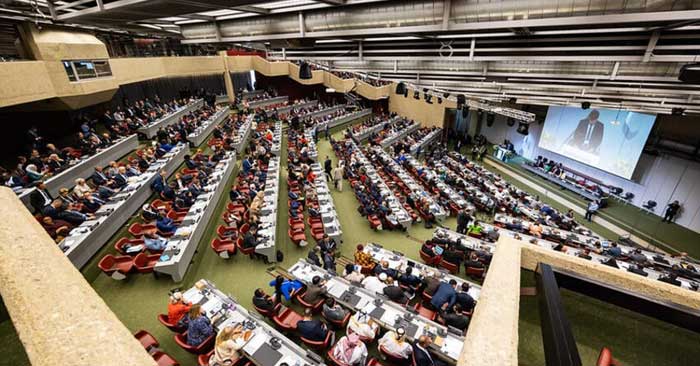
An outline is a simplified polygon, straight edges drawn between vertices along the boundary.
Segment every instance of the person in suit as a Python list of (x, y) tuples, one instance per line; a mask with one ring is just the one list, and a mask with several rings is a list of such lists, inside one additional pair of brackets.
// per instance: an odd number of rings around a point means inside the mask
[(438, 288), (441, 284), (441, 282), (438, 278), (433, 275), (430, 275), (425, 277), (422, 282), (423, 290), (423, 292), (427, 294), (432, 296), (436, 292)]
[(460, 304), (456, 303), (452, 308), (452, 312), (443, 315), (443, 318), (448, 326), (451, 326), (460, 330), (464, 331), (468, 328), (470, 320), (467, 316), (462, 313), (463, 310)]
[(36, 189), (30, 194), (30, 204), (36, 212), (42, 212), (43, 208), (51, 204), (53, 200), (53, 198), (50, 193), (49, 193), (45, 184), (43, 181), (38, 181), (36, 185)]
[(266, 295), (262, 289), (259, 288), (255, 290), (253, 299), (252, 301), (255, 307), (267, 311), (269, 311), (273, 309), (275, 305), (271, 298)]
[(426, 335), (421, 335), (418, 340), (413, 346), (414, 364), (416, 366), (445, 366), (446, 364), (442, 361), (438, 359), (432, 357), (428, 350), (428, 349), (432, 343), (432, 339)]
[(103, 168), (99, 166), (96, 166), (92, 175), (91, 174), (91, 178), (94, 184), (98, 186), (105, 186), (103, 185), (111, 186), (113, 185), (113, 181), (103, 172)]
[(592, 110), (587, 117), (579, 121), (578, 125), (568, 140), (568, 144), (581, 150), (592, 153), (597, 153), (604, 134), (604, 124), (598, 120), (599, 115), (599, 111), (595, 110)]
[[(404, 293), (402, 289), (398, 285), (391, 284), (384, 287), (383, 292), (391, 301), (401, 304), (407, 304), (409, 299)], [(393, 282), (393, 279), (390, 277), (388, 277), (387, 283)]]
[(307, 260), (317, 266), (321, 267), (322, 265), (321, 260), (319, 256), (320, 252), (320, 248), (319, 246), (315, 246), (308, 252), (307, 259)]
[(128, 182), (128, 178), (126, 170), (126, 168), (122, 166), (118, 168), (117, 174), (114, 175), (113, 179), (114, 183), (114, 187), (119, 188), (126, 186)]
[(297, 330), (300, 336), (306, 339), (313, 341), (321, 341), (325, 340), (329, 330), (325, 324), (319, 320), (312, 319), (312, 313), (311, 309), (305, 309), (303, 320), (300, 320), (297, 324)]
[(308, 303), (314, 304), (320, 300), (326, 293), (326, 289), (323, 287), (324, 283), (322, 281), (320, 276), (313, 276), (311, 284), (307, 286), (306, 290), (303, 296), (303, 300)]
[(468, 225), (472, 220), (473, 219), (469, 214), (468, 210), (465, 208), (460, 211), (459, 212), (457, 216), (457, 227), (456, 231), (461, 234), (466, 234)]
[(405, 269), (404, 273), (399, 276), (398, 280), (400, 284), (406, 286), (410, 288), (414, 288), (421, 284), (421, 280), (419, 277), (412, 274), (413, 270), (413, 267), (409, 266)]
[(450, 279), (449, 283), (442, 282), (437, 289), (431, 300), (431, 304), (436, 310), (440, 311), (440, 310), (444, 311), (453, 306), (456, 300), (456, 292), (455, 290), (457, 283), (454, 279)]

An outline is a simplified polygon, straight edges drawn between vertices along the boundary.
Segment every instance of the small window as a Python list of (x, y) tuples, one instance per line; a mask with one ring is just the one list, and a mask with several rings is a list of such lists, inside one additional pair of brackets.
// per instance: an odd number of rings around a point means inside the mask
[(74, 61), (73, 64), (78, 75), (78, 79), (80, 80), (92, 78), (96, 78), (97, 76), (93, 62), (89, 61)]
[(112, 75), (110, 66), (108, 61), (106, 60), (101, 60), (99, 61), (94, 61), (94, 65), (97, 76), (98, 77), (103, 77), (110, 76)]
[(70, 81), (77, 81), (77, 79), (74, 70), (72, 66), (72, 62), (68, 61), (63, 61), (63, 65), (66, 72)]

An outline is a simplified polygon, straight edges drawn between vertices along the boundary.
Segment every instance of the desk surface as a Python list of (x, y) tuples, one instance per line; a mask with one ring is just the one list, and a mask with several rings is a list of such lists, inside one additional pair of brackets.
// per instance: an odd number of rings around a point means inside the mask
[(384, 300), (379, 296), (361, 287), (355, 286), (343, 278), (331, 275), (324, 270), (301, 259), (287, 271), (293, 276), (304, 283), (309, 284), (314, 276), (319, 276), (326, 280), (325, 286), (329, 295), (346, 307), (369, 316), (384, 328), (390, 330), (394, 330), (398, 327), (403, 327), (406, 331), (407, 338), (412, 341), (425, 334), (432, 336), (435, 340), (431, 347), (431, 351), (454, 364), (459, 357), (464, 343), (464, 337), (447, 331), (446, 327), (431, 321), (407, 310), (403, 307), (388, 300)]
[(459, 194), (451, 187), (447, 184), (430, 168), (420, 163), (411, 155), (406, 156), (406, 162), (409, 166), (409, 167), (417, 172), (420, 171), (425, 174), (425, 180), (431, 184), (434, 184), (436, 188), (454, 204), (461, 209), (467, 209), (471, 211), (475, 209), (474, 205), (467, 201), (463, 196)]
[(264, 199), (259, 220), (260, 224), (258, 228), (257, 237), (257, 244), (255, 248), (256, 253), (266, 256), (269, 262), (276, 262), (276, 243), (278, 207), (280, 186), (279, 182), (280, 174), (280, 157), (274, 156), (269, 160), (266, 181), (264, 187)]
[[(294, 342), (269, 325), (259, 315), (246, 311), (233, 297), (226, 295), (215, 287), (211, 282), (201, 279), (194, 286), (183, 293), (183, 299), (189, 302), (200, 304), (209, 319), (215, 319), (212, 325), (217, 333), (225, 327), (241, 324), (252, 334), (242, 349), (245, 356), (258, 366), (279, 366), (284, 363), (290, 366), (299, 365), (325, 365), (321, 362), (315, 361), (309, 357), (309, 352), (300, 347)], [(278, 346), (272, 344), (276, 338), (279, 342)]]

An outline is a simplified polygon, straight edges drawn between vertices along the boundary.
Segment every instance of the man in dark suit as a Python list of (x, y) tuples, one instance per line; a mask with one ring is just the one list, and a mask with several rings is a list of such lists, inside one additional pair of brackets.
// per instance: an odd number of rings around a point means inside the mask
[(311, 309), (305, 309), (304, 318), (297, 323), (297, 329), (300, 336), (306, 339), (314, 341), (323, 341), (327, 337), (328, 331), (326, 325), (319, 320), (312, 319), (311, 314)]
[(43, 181), (38, 181), (36, 185), (36, 189), (30, 194), (30, 205), (34, 208), (35, 212), (41, 212), (43, 208), (51, 204), (53, 198), (47, 189)]
[(460, 304), (455, 304), (452, 308), (453, 311), (444, 315), (443, 316), (446, 324), (453, 327), (463, 331), (467, 329), (469, 325), (470, 319), (462, 313), (462, 308)]
[(474, 307), (476, 302), (473, 298), (469, 293), (470, 286), (468, 282), (463, 282), (461, 287), (461, 291), (458, 292), (456, 296), (456, 304), (459, 304), (463, 310), (467, 311), (471, 311)]
[(326, 290), (323, 286), (321, 279), (322, 278), (318, 276), (314, 276), (312, 279), (312, 283), (308, 285), (305, 292), (303, 296), (303, 300), (308, 303), (314, 304), (320, 300), (326, 294)]
[(456, 298), (456, 293), (455, 288), (457, 284), (455, 280), (451, 279), (448, 283), (442, 282), (433, 296), (432, 295), (431, 304), (437, 311), (445, 310), (454, 305)]
[[(409, 299), (400, 287), (395, 285), (391, 285), (384, 287), (383, 292), (391, 301), (401, 304), (408, 304)], [(391, 283), (394, 280), (390, 279), (387, 282)]]
[(604, 124), (598, 120), (599, 114), (598, 110), (592, 110), (587, 117), (583, 119), (579, 122), (577, 127), (569, 138), (569, 145), (573, 146), (579, 149), (592, 153), (597, 153), (604, 134)]
[(91, 178), (94, 184), (99, 186), (103, 186), (105, 185), (109, 186), (113, 184), (113, 181), (103, 172), (103, 168), (98, 166), (97, 166), (93, 169), (95, 170), (91, 176)]
[(275, 305), (271, 298), (264, 293), (262, 289), (259, 288), (254, 291), (253, 303), (255, 307), (260, 309), (269, 311), (273, 309)]
[(428, 349), (432, 343), (432, 339), (428, 336), (424, 335), (421, 335), (418, 340), (413, 346), (413, 357), (415, 366), (442, 366), (447, 365), (440, 360), (435, 358), (429, 353)]

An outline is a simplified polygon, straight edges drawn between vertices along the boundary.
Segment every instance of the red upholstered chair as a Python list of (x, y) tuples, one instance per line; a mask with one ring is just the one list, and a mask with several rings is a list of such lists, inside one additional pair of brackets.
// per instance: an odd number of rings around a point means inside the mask
[(379, 346), (379, 351), (385, 360), (391, 364), (396, 365), (404, 365), (409, 360), (407, 359), (391, 353), (382, 346)]
[(320, 312), (324, 302), (324, 298), (320, 298), (316, 303), (310, 303), (304, 300), (303, 298), (306, 293), (306, 289), (301, 290), (296, 293), (295, 293), (294, 297), (299, 304), (306, 309), (311, 309), (313, 313), (317, 313)]
[(156, 264), (161, 256), (161, 254), (154, 254), (148, 255), (144, 253), (141, 253), (134, 258), (133, 262), (134, 266), (139, 273), (152, 273)]
[(289, 237), (295, 245), (301, 246), (302, 241), (306, 243), (306, 236), (304, 232), (302, 231), (295, 231), (291, 228), (289, 229), (288, 230), (288, 235)]
[(159, 343), (150, 333), (145, 330), (138, 330), (134, 335), (134, 336), (141, 344), (147, 351), (154, 347), (158, 347)]
[(366, 366), (384, 366), (376, 358), (372, 357), (367, 362)]
[(441, 259), (439, 266), (448, 270), (450, 273), (455, 274), (459, 273), (459, 266), (453, 263), (449, 262), (444, 259)]
[(466, 269), (466, 275), (473, 278), (483, 278), (485, 274), (485, 268), (465, 267)]
[(175, 334), (174, 339), (177, 344), (186, 351), (195, 354), (204, 354), (210, 351), (214, 344), (215, 335), (212, 335), (203, 341), (200, 345), (196, 346), (192, 346), (187, 343), (187, 332)]
[(128, 229), (129, 233), (135, 237), (139, 237), (143, 236), (145, 232), (155, 233), (157, 230), (155, 225), (153, 224), (148, 224), (134, 223)]
[(334, 348), (333, 347), (329, 349), (327, 353), (327, 357), (331, 364), (335, 366), (350, 366), (350, 365), (339, 360), (333, 356), (333, 352)]
[(231, 202), (230, 201), (227, 205), (227, 211), (231, 213), (233, 213), (237, 215), (242, 215), (246, 210), (245, 206), (244, 205)]
[(219, 238), (223, 240), (226, 239), (234, 239), (237, 237), (238, 233), (238, 228), (234, 227), (228, 227), (223, 225), (219, 225), (216, 231)]
[(181, 171), (182, 174), (185, 175), (191, 175), (199, 172), (195, 169), (193, 169), (183, 168)]
[(151, 208), (156, 211), (164, 210), (165, 212), (170, 211), (172, 204), (169, 202), (164, 201), (159, 199), (155, 199), (155, 200), (151, 202)]
[(325, 232), (323, 228), (322, 227), (320, 228), (311, 228), (311, 233), (314, 240), (318, 242), (318, 241), (322, 240), (325, 234)]
[(382, 223), (380, 219), (375, 215), (369, 215), (368, 218), (369, 224), (370, 222), (370, 227), (375, 230), (382, 230)]
[(257, 312), (265, 317), (271, 317), (279, 312), (279, 311), (281, 307), (281, 303), (277, 303), (271, 310), (266, 310), (253, 305)]
[(294, 311), (292, 308), (282, 307), (280, 312), (272, 317), (273, 322), (275, 323), (280, 330), (289, 332), (290, 331), (296, 330), (298, 322), (303, 319), (302, 315)]
[(331, 346), (333, 341), (335, 338), (335, 332), (329, 330), (324, 340), (320, 341), (314, 341), (300, 336), (300, 338), (304, 344), (305, 344), (310, 348), (317, 350), (322, 350), (327, 348)]
[(343, 319), (339, 320), (334, 320), (327, 318), (322, 312), (322, 316), (328, 323), (328, 324), (337, 329), (344, 329), (347, 325), (352, 314), (348, 311)]
[(422, 305), (423, 304), (419, 302), (415, 305), (414, 310), (422, 317), (428, 319), (432, 321), (435, 321), (437, 315), (436, 311), (430, 309)]
[(596, 366), (614, 366), (619, 365), (619, 362), (613, 358), (612, 353), (607, 347), (603, 347), (600, 352), (599, 357), (597, 361)]
[(126, 278), (126, 276), (133, 268), (133, 264), (134, 258), (130, 256), (115, 256), (108, 254), (99, 261), (98, 267), (107, 275), (115, 279), (120, 280)]
[(305, 225), (302, 219), (289, 217), (288, 222), (289, 227), (295, 230), (303, 230), (305, 229)]
[(127, 245), (132, 246), (145, 244), (143, 239), (134, 239), (122, 237), (115, 243), (114, 247), (117, 252), (123, 255), (136, 255), (143, 252), (146, 248), (145, 249), (145, 245), (142, 250), (134, 252), (127, 254), (125, 247)]
[(236, 246), (234, 240), (223, 240), (218, 238), (214, 238), (211, 242), (211, 247), (221, 258), (227, 259), (231, 256), (236, 254)]
[(255, 247), (248, 248), (244, 248), (243, 245), (243, 240), (242, 235), (237, 238), (236, 245), (237, 249), (244, 255), (251, 256), (251, 259), (255, 251)]
[(183, 212), (179, 212), (172, 209), (170, 210), (169, 210), (166, 216), (176, 222), (182, 222), (187, 214), (187, 211)]
[(213, 348), (210, 352), (198, 356), (198, 366), (208, 366), (209, 364), (209, 360), (213, 354), (214, 352)]
[(250, 225), (248, 223), (244, 223), (239, 230), (239, 235), (242, 236), (246, 234), (249, 230), (250, 229)]
[(167, 354), (161, 351), (156, 351), (153, 355), (154, 360), (156, 361), (158, 366), (179, 366), (180, 364), (170, 356)]
[(323, 223), (321, 219), (319, 218), (309, 217), (307, 220), (308, 225), (312, 228), (323, 228)]
[(438, 263), (439, 263), (441, 259), (440, 256), (431, 256), (427, 254), (423, 251), (419, 249), (419, 253), (422, 260), (428, 265), (434, 266)]
[(181, 333), (185, 331), (185, 327), (181, 327), (176, 323), (170, 323), (168, 320), (168, 315), (166, 314), (159, 314), (157, 318), (159, 322), (165, 326), (172, 331), (177, 333)]

